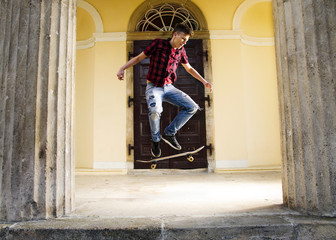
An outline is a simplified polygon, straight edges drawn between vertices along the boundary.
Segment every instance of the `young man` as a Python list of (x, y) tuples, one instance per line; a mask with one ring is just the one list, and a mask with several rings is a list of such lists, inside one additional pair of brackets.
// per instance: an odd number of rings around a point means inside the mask
[[(177, 150), (181, 150), (181, 145), (176, 141), (175, 134), (197, 111), (200, 107), (186, 94), (172, 85), (177, 79), (176, 71), (177, 67), (180, 62), (187, 72), (201, 82), (212, 91), (212, 85), (205, 80), (189, 63), (184, 46), (187, 42), (193, 33), (191, 29), (182, 24), (177, 24), (174, 29), (172, 38), (166, 40), (160, 39), (155, 39), (142, 53), (128, 61), (125, 65), (121, 67), (117, 74), (119, 80), (124, 80), (124, 70), (135, 65), (145, 58), (150, 56), (150, 67), (147, 76), (146, 98), (149, 111), (149, 121), (151, 130), (152, 142), (152, 147), (151, 152), (154, 157), (160, 157), (161, 151), (159, 143), (161, 139), (163, 140), (173, 148)], [(166, 127), (162, 136), (160, 134), (160, 117), (163, 109), (162, 102), (167, 102), (180, 107), (180, 111), (168, 127)]]

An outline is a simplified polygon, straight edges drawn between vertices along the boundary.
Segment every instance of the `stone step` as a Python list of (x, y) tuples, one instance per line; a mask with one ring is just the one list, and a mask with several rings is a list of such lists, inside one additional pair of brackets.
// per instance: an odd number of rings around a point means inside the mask
[(336, 218), (324, 218), (310, 217), (298, 215), (231, 215), (211, 217), (181, 217), (157, 218), (101, 218), (97, 217), (83, 218), (77, 218), (73, 217), (57, 219), (34, 221), (15, 223), (4, 223), (0, 225), (0, 239), (9, 240), (43, 240), (53, 239), (72, 240), (78, 239), (83, 240), (94, 240), (99, 239), (108, 240), (138, 240), (142, 239), (147, 240), (164, 240), (168, 239), (195, 240), (218, 239), (277, 239), (281, 240), (292, 239), (308, 240), (313, 239), (323, 240), (327, 239), (329, 240), (336, 239)]

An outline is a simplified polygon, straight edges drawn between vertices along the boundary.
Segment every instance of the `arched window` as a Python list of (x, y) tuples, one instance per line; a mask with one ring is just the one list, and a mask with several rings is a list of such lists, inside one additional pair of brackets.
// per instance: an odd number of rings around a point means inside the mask
[(194, 31), (200, 30), (200, 25), (199, 23), (189, 10), (182, 6), (177, 4), (171, 4), (165, 3), (165, 4), (152, 8), (147, 11), (144, 16), (138, 23), (136, 27), (136, 31), (144, 32), (147, 31), (174, 31), (174, 26), (178, 23), (183, 23), (190, 27)]

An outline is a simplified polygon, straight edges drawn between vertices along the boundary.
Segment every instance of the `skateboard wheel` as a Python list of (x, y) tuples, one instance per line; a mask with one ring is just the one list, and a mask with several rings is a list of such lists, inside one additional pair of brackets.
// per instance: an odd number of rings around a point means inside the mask
[(193, 156), (189, 155), (187, 158), (187, 159), (189, 162), (193, 162), (194, 160)]
[(156, 169), (156, 165), (158, 164), (152, 164), (151, 167), (151, 169)]

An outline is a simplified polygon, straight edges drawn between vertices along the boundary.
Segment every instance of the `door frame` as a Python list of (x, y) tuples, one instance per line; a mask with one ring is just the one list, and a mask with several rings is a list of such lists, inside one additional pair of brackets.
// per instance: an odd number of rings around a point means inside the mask
[[(134, 151), (130, 151), (129, 146), (134, 146), (134, 111), (132, 102), (130, 107), (128, 107), (128, 99), (134, 96), (133, 87), (134, 80), (133, 71), (133, 67), (126, 70), (126, 96), (125, 98), (127, 110), (126, 111), (126, 143), (127, 147), (126, 156), (127, 161), (126, 162), (127, 172), (137, 171), (139, 170), (134, 170)], [(215, 168), (214, 129), (214, 122), (213, 113), (214, 109), (213, 102), (213, 94), (209, 92), (209, 88), (205, 88), (205, 97), (210, 96), (210, 108), (206, 102), (205, 106), (206, 142), (206, 146), (210, 146), (213, 148), (207, 150), (208, 172), (214, 172)], [(196, 31), (194, 34), (193, 39), (203, 39), (203, 52), (207, 52), (207, 55), (203, 55), (204, 78), (211, 83), (213, 83), (212, 73), (211, 56), (211, 49), (210, 44), (209, 31)], [(135, 40), (153, 40), (157, 38), (168, 38), (171, 36), (171, 32), (130, 32), (127, 34), (126, 49), (126, 55), (128, 60), (129, 53), (133, 55), (134, 43)]]

